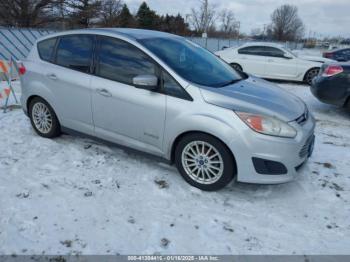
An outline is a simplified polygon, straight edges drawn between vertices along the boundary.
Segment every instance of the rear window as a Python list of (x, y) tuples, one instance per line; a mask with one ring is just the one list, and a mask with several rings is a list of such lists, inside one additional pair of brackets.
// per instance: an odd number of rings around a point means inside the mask
[(75, 70), (87, 73), (90, 71), (90, 66), (92, 58), (93, 51), (94, 37), (91, 35), (72, 35), (70, 36), (65, 36), (60, 38), (59, 43), (57, 47), (55, 63), (62, 66)]
[(51, 61), (54, 49), (56, 42), (57, 39), (56, 38), (52, 38), (50, 39), (44, 40), (38, 43), (38, 50), (40, 58), (45, 61)]

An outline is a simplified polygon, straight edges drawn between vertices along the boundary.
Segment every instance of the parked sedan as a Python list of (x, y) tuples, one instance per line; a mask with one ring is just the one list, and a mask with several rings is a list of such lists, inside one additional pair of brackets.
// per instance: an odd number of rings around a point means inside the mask
[(343, 62), (350, 61), (350, 48), (343, 48), (341, 49), (337, 49), (329, 51), (327, 51), (323, 53), (323, 57), (335, 60), (341, 62)]
[(249, 43), (237, 48), (229, 48), (215, 53), (218, 56), (231, 65), (235, 69), (249, 73), (262, 78), (298, 81), (303, 81), (311, 85), (312, 80), (318, 73), (323, 62), (328, 61), (332, 61), (321, 57), (313, 57), (301, 58), (279, 45), (271, 43)]
[(189, 184), (204, 190), (216, 190), (222, 188), (235, 178), (239, 181), (255, 183), (283, 183), (295, 178), (298, 168), (308, 159), (313, 149), (315, 121), (304, 103), (297, 97), (268, 82), (235, 70), (207, 50), (181, 37), (161, 32), (132, 29), (92, 29), (59, 33), (45, 37), (35, 44), (24, 64), (27, 72), (21, 77), (22, 89), (21, 101), (24, 112), (29, 116), (34, 129), (41, 137), (52, 138), (60, 135), (62, 131), (83, 134), (161, 157), (175, 163), (182, 176)]
[(340, 63), (327, 65), (322, 66), (320, 73), (313, 81), (311, 88), (312, 93), (322, 102), (348, 108), (350, 109), (350, 63)]

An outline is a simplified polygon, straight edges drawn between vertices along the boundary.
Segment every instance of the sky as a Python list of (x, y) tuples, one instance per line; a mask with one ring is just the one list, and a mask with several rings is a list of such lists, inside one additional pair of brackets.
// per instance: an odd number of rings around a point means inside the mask
[[(245, 33), (250, 33), (253, 28), (262, 28), (270, 22), (270, 16), (274, 9), (283, 4), (292, 4), (298, 7), (300, 17), (303, 21), (306, 27), (305, 36), (315, 36), (320, 37), (337, 36), (350, 37), (350, 0), (294, 0), (290, 1), (284, 0), (209, 0), (210, 3), (215, 5), (218, 12), (226, 8), (232, 10), (235, 14), (237, 20), (241, 22), (241, 31)], [(184, 17), (191, 12), (191, 8), (198, 6), (200, 0), (146, 0), (147, 4), (158, 13), (163, 14), (174, 14), (181, 13)], [(133, 12), (136, 12), (139, 6), (143, 0), (124, 0)]]

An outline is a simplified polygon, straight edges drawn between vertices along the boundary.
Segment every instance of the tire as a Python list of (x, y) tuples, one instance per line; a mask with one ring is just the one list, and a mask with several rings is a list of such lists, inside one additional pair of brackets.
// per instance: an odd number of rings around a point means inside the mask
[(53, 138), (58, 136), (61, 134), (61, 130), (59, 122), (55, 113), (51, 106), (43, 99), (39, 97), (35, 97), (30, 101), (29, 108), (29, 115), (31, 122), (32, 126), (38, 135), (47, 138)]
[(304, 80), (307, 84), (311, 86), (312, 84), (312, 82), (313, 78), (317, 76), (319, 72), (320, 68), (313, 68), (309, 70), (305, 75)]
[[(235, 161), (230, 150), (228, 149), (226, 145), (216, 138), (212, 136), (202, 133), (192, 133), (187, 135), (180, 140), (175, 150), (175, 162), (178, 169), (183, 178), (191, 185), (205, 191), (213, 191), (221, 189), (231, 182), (236, 173), (236, 168)], [(212, 165), (209, 164), (211, 160)], [(204, 146), (204, 152), (203, 149), (203, 144)]]
[(239, 64), (233, 63), (231, 64), (230, 64), (232, 68), (240, 72), (243, 72), (243, 69), (242, 68)]

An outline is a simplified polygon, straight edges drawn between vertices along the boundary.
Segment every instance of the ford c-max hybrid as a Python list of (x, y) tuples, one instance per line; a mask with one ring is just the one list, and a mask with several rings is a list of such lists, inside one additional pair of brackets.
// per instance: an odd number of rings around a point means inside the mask
[(272, 184), (290, 181), (296, 176), (298, 169), (307, 159), (313, 151), (315, 121), (304, 102), (271, 83), (235, 70), (215, 55), (186, 39), (172, 34), (138, 29), (86, 29), (53, 34), (40, 39), (23, 62), (27, 72), (21, 77), (22, 91), (21, 103), (25, 112), (30, 118), (34, 130), (42, 137), (53, 138), (61, 133), (73, 131), (164, 158), (174, 163), (185, 180), (192, 185), (203, 190), (218, 190), (234, 179), (242, 182)]

